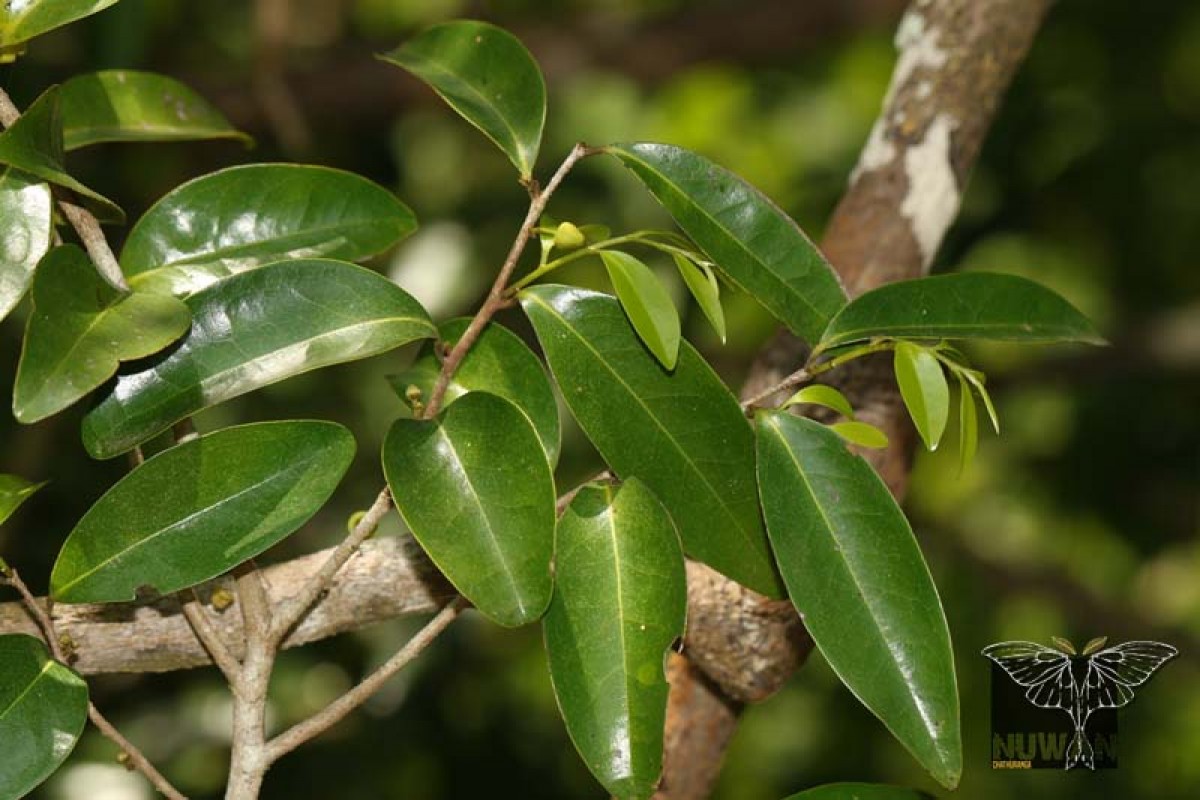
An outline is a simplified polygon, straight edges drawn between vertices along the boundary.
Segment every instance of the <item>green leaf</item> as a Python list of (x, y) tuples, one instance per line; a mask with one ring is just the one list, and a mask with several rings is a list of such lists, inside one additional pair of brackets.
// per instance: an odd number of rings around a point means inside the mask
[(1059, 295), (1032, 281), (1014, 275), (971, 272), (950, 274), (891, 283), (861, 295), (844, 308), (830, 323), (821, 338), (820, 349), (878, 337), (946, 339), (970, 338), (1032, 342), (1065, 342), (1104, 343), (1088, 319)]
[(250, 137), (236, 130), (217, 109), (185, 85), (164, 75), (132, 70), (110, 70), (74, 77), (63, 84), (60, 90), (62, 110), (64, 149), (71, 150), (102, 142), (127, 141), (170, 141), (224, 138), (236, 138), (248, 145), (252, 144)]
[(22, 634), (0, 636), (0, 740), (4, 746), (0, 766), (0, 798), (20, 798), (51, 775), (72, 751), (87, 720), (88, 692), (85, 682), (69, 668), (55, 661), (41, 640)]
[(898, 342), (894, 353), (894, 372), (905, 404), (913, 421), (927, 448), (932, 451), (936, 449), (944, 432), (949, 412), (949, 391), (947, 382), (940, 363), (929, 350), (909, 342)]
[(304, 420), (252, 424), (224, 429), (172, 447), (145, 461), (105, 493), (78, 523), (63, 546), (51, 574), (51, 593), (56, 602), (126, 602), (146, 588), (165, 595), (213, 578), (259, 554), (297, 529), (321, 508), (337, 486), (353, 458), (356, 443), (348, 430), (332, 422)]
[(618, 490), (610, 484), (586, 486), (576, 496), (558, 524), (555, 563), (555, 592), (543, 624), (550, 673), (557, 701), (572, 740), (590, 770), (607, 791), (620, 798), (646, 798), (653, 793), (662, 769), (664, 726), (668, 692), (664, 671), (665, 652), (683, 634), (687, 603), (686, 579), (683, 555), (671, 518), (646, 486), (632, 478)]
[(524, 180), (531, 178), (540, 145), (546, 110), (546, 92), (544, 80), (536, 62), (520, 41), (506, 31), (488, 23), (473, 21), (454, 21), (429, 28), (381, 58), (403, 68), (429, 85), (455, 110), (497, 144), (517, 168)]
[(358, 262), (387, 249), (417, 229), (413, 213), (387, 190), (355, 174), (322, 167), (286, 164), (255, 164), (230, 168), (194, 179), (165, 195), (135, 224), (126, 241), (119, 261), (135, 288), (148, 288), (188, 295), (222, 279), (283, 259), (323, 257)]
[(960, 459), (960, 472), (965, 470), (972, 461), (977, 451), (978, 439), (978, 428), (977, 411), (974, 399), (967, 381), (959, 371), (958, 375), (959, 387), (959, 437)]
[(827, 427), (847, 441), (860, 446), (875, 449), (882, 449), (888, 447), (888, 439), (884, 432), (874, 425), (858, 421), (835, 422)]
[(687, 287), (722, 342), (726, 343), (726, 325), (719, 295), (719, 286), (716, 278), (710, 267), (698, 265), (690, 259), (684, 257), (677, 253), (672, 253), (674, 261)]
[(670, 145), (641, 143), (611, 145), (606, 150), (618, 158), (644, 183), (693, 241), (711, 258), (731, 282), (754, 297), (787, 326), (809, 342), (816, 342), (835, 313), (846, 303), (845, 294), (831, 266), (793, 220), (756, 189), (737, 176), (693, 152)]
[(753, 434), (736, 400), (712, 370), (686, 341), (681, 343), (676, 369), (669, 373), (643, 348), (614, 298), (582, 289), (548, 284), (528, 288), (519, 295), (565, 401), (586, 434), (618, 476), (641, 479), (665, 505), (675, 522), (687, 553), (756, 591), (778, 598), (782, 593), (759, 513), (754, 484)]
[(517, 626), (537, 620), (545, 611), (553, 591), (550, 564), (554, 549), (555, 493), (552, 472), (534, 428), (525, 414), (507, 400), (484, 392), (471, 392), (448, 407), (436, 421), (397, 419), (387, 435), (383, 448), (384, 469), (396, 506), (421, 546), (456, 588), (490, 619), (504, 626)]
[(83, 420), (83, 439), (88, 452), (98, 459), (119, 455), (198, 411), (278, 381), (322, 367), (372, 356), (416, 340), (435, 336), (437, 331), (420, 305), (396, 285), (369, 270), (339, 261), (313, 259), (278, 262), (222, 281), (186, 299), (194, 320), (191, 330), (177, 346), (161, 356), (121, 373), (112, 391)]
[[(507, 399), (525, 414), (534, 426), (551, 465), (557, 464), (561, 435), (558, 405), (548, 378), (540, 360), (515, 334), (497, 323), (489, 323), (453, 374), (445, 394), (444, 407), (470, 391), (484, 391)], [(435, 354), (435, 344), (429, 343), (424, 347), (413, 365), (402, 373), (388, 377), (398, 396), (404, 398), (409, 386), (416, 385), (420, 390), (427, 401), (441, 370), (441, 361)], [(439, 338), (450, 347), (456, 344), (469, 325), (471, 318), (458, 318), (439, 325)]]
[(680, 335), (679, 318), (669, 295), (650, 268), (632, 256), (620, 251), (600, 251), (600, 255), (621, 304), (639, 337), (664, 367), (669, 370), (674, 368), (678, 354)]
[(579, 229), (584, 236), (587, 243), (591, 244), (611, 238), (611, 230), (608, 226), (600, 224), (587, 224), (579, 226)]
[(115, 203), (85, 186), (67, 173), (64, 164), (63, 132), (60, 87), (54, 86), (44, 92), (21, 116), (13, 125), (0, 134), (0, 164), (6, 164), (44, 180), (72, 191), (89, 200), (98, 219), (103, 222), (124, 222), (124, 213)]
[(4, 232), (0, 239), (0, 320), (4, 319), (20, 301), (31, 283), (36, 265), (49, 249), (52, 229), (53, 209), (52, 196), (49, 186), (40, 180), (9, 167), (0, 168), (0, 218), (4, 225)]
[(854, 783), (835, 783), (821, 786), (789, 796), (786, 800), (932, 800), (932, 796), (913, 789), (880, 784)]
[(850, 420), (854, 419), (854, 410), (847, 398), (834, 387), (822, 384), (812, 384), (801, 389), (785, 402), (780, 408), (787, 408), (793, 405), (804, 404), (814, 404), (833, 410)]
[(0, 47), (11, 47), (53, 29), (95, 13), (115, 4), (119, 0), (23, 0), (23, 2), (6, 2), (0, 6)]
[(953, 789), (962, 771), (958, 696), (948, 628), (937, 592), (908, 523), (881, 479), (863, 459), (850, 452), (839, 436), (816, 422), (783, 412), (763, 412), (757, 416), (759, 489), (770, 538), (788, 591), (815, 643), (840, 679), (942, 785)]
[(155, 354), (187, 332), (192, 321), (188, 307), (176, 298), (145, 293), (122, 294), (111, 288), (96, 271), (85, 253), (71, 244), (51, 251), (38, 266), (32, 289), (34, 309), (28, 321), (14, 388), (13, 413), (21, 423), (33, 423), (62, 411), (113, 376), (121, 363)]
[(968, 369), (961, 369), (957, 373), (969, 382), (975, 389), (983, 403), (994, 430), (998, 436), (1000, 430), (999, 419), (991, 397), (985, 386), (985, 377), (984, 373)]
[(19, 476), (8, 474), (0, 474), (0, 524), (4, 523), (24, 502), (46, 484), (45, 482), (35, 484)]

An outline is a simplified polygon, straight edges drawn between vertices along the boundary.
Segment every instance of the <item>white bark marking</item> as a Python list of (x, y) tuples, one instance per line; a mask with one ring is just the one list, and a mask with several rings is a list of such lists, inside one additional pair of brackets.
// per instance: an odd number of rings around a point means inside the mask
[(960, 206), (961, 198), (951, 159), (951, 134), (958, 124), (952, 115), (942, 112), (931, 123), (921, 143), (907, 150), (904, 156), (905, 169), (908, 182), (908, 191), (900, 207), (901, 214), (908, 219), (922, 255), (924, 266), (928, 268), (946, 231), (955, 217)]
[[(935, 69), (944, 66), (948, 58), (947, 52), (938, 46), (939, 33), (936, 28), (927, 28), (924, 16), (914, 8), (906, 13), (899, 26), (895, 38), (895, 45), (899, 54), (882, 108), (882, 112), (873, 127), (855, 168), (850, 177), (850, 183), (856, 182), (862, 174), (890, 165), (898, 153), (897, 147), (887, 136), (889, 128), (900, 120), (888, 118), (897, 112), (892, 107), (896, 95), (920, 66)], [(932, 84), (923, 80), (917, 88), (918, 99), (924, 99), (932, 93)]]

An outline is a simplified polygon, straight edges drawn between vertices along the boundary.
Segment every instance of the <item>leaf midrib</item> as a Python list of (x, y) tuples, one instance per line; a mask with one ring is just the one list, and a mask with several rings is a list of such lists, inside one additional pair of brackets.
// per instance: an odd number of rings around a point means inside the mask
[(563, 327), (582, 343), (606, 369), (650, 419), (672, 445), (688, 467), (700, 480), (707, 490), (717, 501), (718, 506), (741, 534), (756, 555), (762, 553), (751, 534), (731, 512), (723, 501), (721, 496), (712, 485), (705, 474), (699, 469), (666, 428), (635, 391), (626, 383), (618, 372), (612, 368), (606, 359), (551, 306), (535, 294), (530, 293), (529, 296), (562, 323)]
[[(777, 286), (793, 295), (819, 320), (829, 317), (810, 301), (806, 295), (798, 291), (774, 272), (769, 264), (755, 255), (722, 223), (697, 203), (691, 202), (689, 195), (676, 183), (645, 160), (634, 155), (630, 150), (622, 148), (620, 152), (627, 155), (661, 180), (678, 196), (683, 198), (751, 260), (763, 267), (763, 274), (770, 277)], [(723, 269), (726, 277), (743, 291), (757, 297), (759, 293), (752, 291), (741, 281), (727, 270)]]
[[(768, 421), (792, 464), (795, 472), (807, 494), (811, 499), (824, 524), (823, 530), (827, 532), (836, 552), (843, 552), (834, 533), (834, 527), (794, 452), (775, 419), (768, 417)], [(845, 557), (836, 559), (850, 579), (863, 604), (869, 611), (873, 623), (872, 632), (890, 657), (886, 661), (892, 672), (899, 676), (901, 685), (908, 687), (904, 674), (894, 657), (893, 652), (879, 626), (875, 604), (868, 597), (854, 570), (850, 566)], [(904, 697), (917, 718), (925, 722), (925, 718), (911, 691), (904, 691)], [(929, 735), (939, 759), (943, 760), (941, 749), (937, 744), (939, 740), (936, 732), (923, 724), (924, 731)], [(830, 660), (831, 666), (841, 678), (841, 670)], [(888, 728), (893, 728), (882, 716), (877, 714)]]

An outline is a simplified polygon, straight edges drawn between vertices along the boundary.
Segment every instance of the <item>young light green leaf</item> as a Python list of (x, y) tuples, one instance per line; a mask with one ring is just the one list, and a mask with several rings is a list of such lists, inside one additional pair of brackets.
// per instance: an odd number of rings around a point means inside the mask
[(236, 138), (248, 145), (252, 144), (250, 137), (236, 130), (215, 107), (182, 83), (161, 74), (131, 70), (109, 70), (75, 77), (63, 84), (60, 91), (64, 146), (70, 150), (102, 142), (127, 141), (170, 141), (224, 138)]
[(429, 85), (456, 111), (496, 143), (515, 165), (523, 179), (531, 178), (540, 145), (546, 110), (545, 83), (538, 65), (520, 41), (506, 31), (491, 24), (475, 21), (455, 21), (433, 26), (381, 58), (403, 68)]
[(677, 253), (672, 253), (673, 259), (686, 285), (705, 316), (709, 321), (722, 343), (726, 342), (726, 325), (719, 295), (719, 285), (710, 267), (699, 265)]
[(894, 356), (894, 372), (904, 402), (922, 439), (929, 450), (936, 450), (945, 429), (949, 413), (949, 391), (947, 382), (940, 363), (933, 354), (919, 345), (903, 341), (897, 343)]
[(852, 421), (855, 416), (853, 408), (847, 398), (834, 387), (822, 384), (811, 384), (801, 389), (785, 402), (780, 408), (787, 408), (794, 405), (803, 404), (814, 404), (833, 410)]
[(755, 495), (753, 435), (735, 398), (688, 342), (682, 341), (675, 369), (668, 373), (641, 345), (614, 297), (577, 288), (547, 284), (528, 288), (519, 294), (566, 404), (613, 471), (623, 479), (637, 477), (651, 489), (672, 515), (688, 554), (754, 590), (777, 598), (783, 590), (772, 562)]
[(739, 177), (695, 153), (670, 145), (640, 143), (610, 145), (606, 151), (620, 159), (648, 188), (694, 242), (699, 245), (731, 282), (754, 297), (782, 322), (808, 342), (816, 342), (834, 314), (846, 304), (846, 296), (833, 269), (796, 223), (762, 194)]
[(859, 421), (854, 420), (834, 423), (828, 426), (833, 431), (847, 441), (860, 446), (875, 449), (882, 449), (888, 447), (888, 439), (882, 430), (873, 425)]
[(289, 164), (254, 164), (229, 168), (194, 179), (165, 195), (132, 227), (119, 259), (134, 288), (189, 295), (225, 278), (283, 259), (320, 257), (359, 262), (385, 250), (416, 230), (415, 216), (391, 192), (355, 174), (323, 167)]
[(912, 789), (880, 784), (852, 783), (836, 783), (819, 786), (790, 796), (784, 800), (934, 800), (931, 795)]
[(4, 225), (4, 232), (0, 239), (0, 322), (4, 319), (20, 301), (31, 283), (36, 265), (49, 250), (53, 216), (51, 191), (46, 183), (11, 167), (0, 167), (0, 218)]
[(758, 481), (768, 532), (788, 591), (814, 641), (840, 679), (942, 785), (952, 789), (958, 782), (962, 761), (958, 695), (949, 632), (937, 592), (910, 527), (882, 480), (862, 458), (850, 452), (841, 438), (818, 423), (783, 412), (761, 412), (757, 418)]
[(958, 371), (959, 375), (967, 380), (975, 389), (983, 403), (996, 435), (1000, 433), (999, 419), (991, 397), (985, 386), (985, 374), (975, 370), (963, 369)]
[(1060, 296), (1035, 282), (1014, 275), (974, 272), (949, 274), (890, 283), (861, 295), (839, 312), (821, 336), (820, 349), (878, 337), (941, 339), (962, 339), (967, 338), (1037, 342), (1082, 342), (1092, 344), (1104, 344), (1089, 320)]
[(674, 368), (678, 354), (680, 338), (680, 321), (670, 296), (650, 268), (634, 257), (624, 252), (605, 250), (599, 254), (605, 266), (618, 298), (639, 337), (664, 367), (669, 370)]
[(62, 127), (60, 87), (54, 86), (47, 90), (30, 106), (12, 126), (0, 133), (0, 162), (77, 193), (87, 200), (101, 222), (124, 222), (124, 214), (115, 203), (90, 189), (69, 175), (64, 166), (63, 131)]
[(4, 523), (24, 502), (46, 484), (45, 482), (35, 484), (17, 475), (5, 474), (0, 474), (0, 524)]
[(165, 595), (215, 577), (262, 552), (295, 531), (326, 503), (352, 461), (356, 445), (350, 431), (332, 422), (305, 420), (251, 424), (224, 429), (167, 449), (135, 468), (99, 499), (71, 532), (58, 557), (51, 574), (51, 595), (58, 602), (123, 602), (148, 588)]
[(23, 0), (23, 2), (7, 2), (0, 5), (0, 48), (10, 48), (48, 31), (95, 13), (115, 4), (119, 0)]
[(959, 393), (959, 437), (960, 459), (960, 473), (965, 471), (974, 458), (978, 444), (978, 426), (977, 411), (974, 398), (967, 380), (958, 371)]
[(646, 486), (632, 478), (618, 490), (610, 484), (587, 486), (579, 492), (558, 523), (555, 565), (556, 588), (543, 624), (546, 651), (555, 695), (570, 736), (589, 769), (608, 792), (620, 798), (648, 798), (653, 794), (662, 769), (663, 735), (668, 689), (663, 669), (666, 650), (683, 634), (687, 599), (684, 559), (672, 519)]
[(322, 367), (376, 355), (412, 341), (435, 336), (437, 331), (420, 305), (396, 285), (373, 272), (349, 263), (320, 259), (277, 262), (224, 280), (186, 299), (193, 316), (193, 327), (177, 346), (161, 356), (120, 374), (112, 391), (83, 420), (83, 439), (88, 452), (97, 458), (109, 458), (122, 453), (202, 409), (284, 379)]
[(1104, 637), (1099, 637), (1089, 640), (1083, 649), (1082, 654), (1086, 656), (1089, 656), (1104, 647), (1108, 640), (1106, 636)]
[[(457, 368), (448, 385), (444, 401), (445, 407), (470, 391), (484, 391), (507, 399), (525, 414), (534, 426), (552, 467), (557, 463), (561, 435), (558, 405), (542, 363), (517, 335), (497, 323), (489, 323)], [(427, 401), (441, 370), (441, 362), (435, 353), (436, 345), (427, 342), (411, 367), (400, 374), (387, 377), (397, 394), (404, 400), (409, 387), (415, 385)], [(439, 338), (451, 348), (459, 340), (471, 321), (468, 317), (448, 321), (439, 326)]]
[(88, 692), (85, 682), (73, 671), (54, 660), (41, 640), (22, 634), (0, 636), (0, 742), (4, 742), (4, 756), (0, 760), (0, 798), (22, 798), (53, 773), (72, 751), (87, 720)]
[(554, 549), (555, 497), (553, 478), (544, 450), (530, 421), (512, 402), (478, 390), (467, 394), (448, 407), (436, 421), (398, 419), (388, 433), (383, 448), (383, 466), (395, 504), (421, 546), (454, 586), (484, 614), (499, 624), (512, 627), (532, 622), (542, 616), (553, 592), (550, 565)]
[(13, 393), (13, 413), (21, 423), (31, 424), (60, 412), (112, 377), (121, 363), (155, 354), (183, 335), (192, 323), (189, 308), (176, 298), (145, 293), (120, 294), (101, 278), (83, 251), (71, 244), (51, 251), (38, 266), (32, 290), (34, 308), (27, 325)]

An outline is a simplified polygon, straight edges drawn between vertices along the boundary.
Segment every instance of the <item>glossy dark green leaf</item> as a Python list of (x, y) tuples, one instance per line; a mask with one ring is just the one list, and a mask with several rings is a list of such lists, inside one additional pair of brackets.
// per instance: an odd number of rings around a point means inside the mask
[[(552, 466), (557, 463), (561, 435), (558, 405), (548, 378), (540, 360), (515, 334), (497, 323), (489, 323), (456, 370), (447, 388), (444, 406), (471, 391), (484, 391), (507, 399), (525, 413), (535, 428)], [(425, 401), (429, 398), (441, 370), (441, 363), (431, 343), (423, 348), (413, 365), (402, 373), (388, 378), (399, 397), (404, 398), (409, 386), (418, 386)], [(470, 318), (458, 318), (439, 325), (439, 337), (449, 346), (456, 344), (470, 323)]]
[(659, 361), (669, 370), (674, 368), (678, 353), (680, 338), (680, 322), (670, 296), (649, 267), (629, 254), (619, 251), (601, 251), (600, 255), (621, 304), (639, 337)]
[(528, 418), (512, 403), (495, 395), (472, 391), (448, 407), (436, 421), (397, 419), (386, 437), (383, 449), (383, 467), (397, 508), (417, 540), (454, 586), (484, 614), (501, 625), (516, 626), (535, 621), (544, 613), (553, 591), (550, 565), (554, 550), (555, 494), (552, 472), (537, 435)]
[(3, 222), (4, 230), (0, 240), (0, 320), (4, 319), (20, 301), (31, 283), (36, 265), (49, 249), (53, 214), (51, 190), (45, 182), (10, 167), (0, 167), (0, 218)]
[(784, 408), (800, 404), (813, 404), (834, 410), (848, 419), (853, 420), (855, 415), (849, 400), (839, 391), (831, 386), (820, 384), (813, 384), (803, 388), (797, 392), (780, 407)]
[(32, 288), (34, 309), (29, 318), (14, 387), (13, 412), (19, 421), (30, 424), (62, 411), (113, 376), (121, 362), (142, 358), (158, 352), (187, 332), (192, 321), (188, 307), (176, 298), (146, 293), (119, 294), (101, 278), (84, 252), (71, 244), (51, 251), (39, 264)]
[(819, 786), (790, 796), (784, 800), (932, 800), (932, 796), (913, 789), (880, 784), (852, 783), (836, 783)]
[(695, 153), (671, 145), (642, 143), (613, 145), (606, 149), (624, 163), (650, 190), (692, 240), (710, 257), (731, 282), (753, 296), (783, 323), (809, 342), (816, 342), (834, 314), (846, 304), (846, 298), (834, 270), (794, 221), (762, 194), (739, 177)]
[(964, 471), (974, 458), (978, 444), (978, 426), (977, 411), (973, 394), (966, 379), (959, 372), (958, 376), (959, 386), (959, 431), (960, 471)]
[(61, 107), (60, 87), (55, 86), (45, 91), (34, 103), (30, 105), (13, 125), (0, 134), (0, 164), (7, 165), (77, 193), (88, 202), (101, 222), (124, 222), (124, 214), (116, 204), (90, 189), (69, 175), (64, 165), (63, 130)]
[(42, 641), (22, 634), (0, 636), (0, 741), (3, 745), (3, 755), (0, 759), (0, 798), (20, 798), (49, 777), (71, 752), (87, 720), (88, 692), (85, 682), (69, 668), (55, 661)]
[(61, 86), (61, 97), (64, 147), (70, 150), (102, 142), (125, 141), (169, 141), (223, 138), (237, 138), (250, 145), (250, 138), (233, 128), (218, 110), (188, 87), (169, 77), (154, 73), (131, 70), (110, 70), (74, 77)]
[(882, 449), (888, 447), (888, 439), (882, 430), (873, 425), (859, 421), (852, 420), (850, 421), (836, 422), (827, 427), (847, 441), (860, 446), (875, 449)]
[(555, 695), (570, 736), (591, 772), (609, 792), (619, 798), (647, 798), (653, 793), (662, 769), (664, 727), (668, 688), (663, 669), (666, 651), (683, 634), (687, 597), (683, 554), (670, 516), (644, 484), (632, 478), (618, 490), (610, 484), (587, 486), (578, 493), (558, 523), (555, 561), (555, 593), (543, 623), (546, 648)]
[(381, 252), (412, 233), (417, 226), (412, 212), (389, 191), (357, 175), (323, 167), (288, 164), (254, 164), (225, 169), (187, 182), (164, 196), (134, 225), (121, 253), (120, 262), (134, 287), (187, 295), (225, 278), (283, 259), (323, 257), (356, 262)]
[(194, 325), (177, 346), (150, 361), (134, 365), (120, 374), (112, 390), (83, 420), (83, 441), (89, 453), (100, 459), (121, 454), (182, 419), (208, 407), (300, 373), (381, 353), (412, 341), (435, 336), (437, 331), (420, 305), (399, 287), (374, 272), (344, 262), (315, 259), (278, 262), (225, 280), (187, 298)]
[(951, 788), (958, 783), (962, 759), (957, 688), (948, 627), (935, 587), (911, 529), (882, 480), (864, 460), (851, 452), (836, 433), (813, 421), (782, 412), (763, 412), (758, 415), (758, 480), (767, 527), (779, 566), (791, 597), (815, 643), (841, 680), (941, 784)]
[(685, 340), (681, 345), (675, 371), (668, 372), (644, 349), (614, 297), (560, 285), (538, 285), (525, 290), (520, 296), (564, 399), (580, 425), (618, 476), (641, 479), (665, 505), (675, 522), (688, 554), (747, 586), (768, 595), (780, 597), (783, 589), (773, 566), (755, 495), (753, 436), (736, 400), (708, 365)]
[(709, 321), (722, 343), (726, 342), (726, 325), (719, 295), (719, 286), (715, 276), (709, 267), (699, 265), (677, 253), (672, 253), (673, 259), (686, 285), (705, 316)]
[(53, 29), (95, 13), (115, 4), (119, 0), (11, 0), (0, 5), (0, 47), (11, 47)]
[(821, 349), (876, 337), (947, 339), (969, 338), (1033, 342), (1065, 342), (1104, 343), (1088, 319), (1060, 296), (1035, 282), (1014, 275), (972, 272), (942, 275), (892, 283), (866, 293), (852, 301), (831, 321), (821, 338)]
[(0, 474), (0, 524), (4, 523), (24, 502), (46, 484), (42, 483), (33, 483), (17, 475), (5, 474)]
[(473, 21), (453, 21), (429, 28), (381, 58), (405, 69), (428, 84), (454, 109), (496, 143), (517, 168), (523, 178), (531, 178), (540, 145), (546, 110), (546, 91), (543, 77), (536, 62), (519, 40), (506, 31), (488, 23)]
[(96, 502), (66, 539), (51, 573), (51, 594), (56, 601), (72, 603), (128, 601), (144, 588), (166, 595), (221, 574), (266, 550), (301, 526), (321, 508), (337, 486), (354, 456), (355, 444), (350, 432), (338, 424), (322, 421), (304, 420), (252, 424), (220, 430), (165, 450), (131, 471)]
[(909, 342), (898, 342), (894, 354), (894, 372), (905, 405), (922, 439), (929, 450), (936, 450), (944, 432), (949, 414), (949, 389), (941, 364), (929, 350)]

